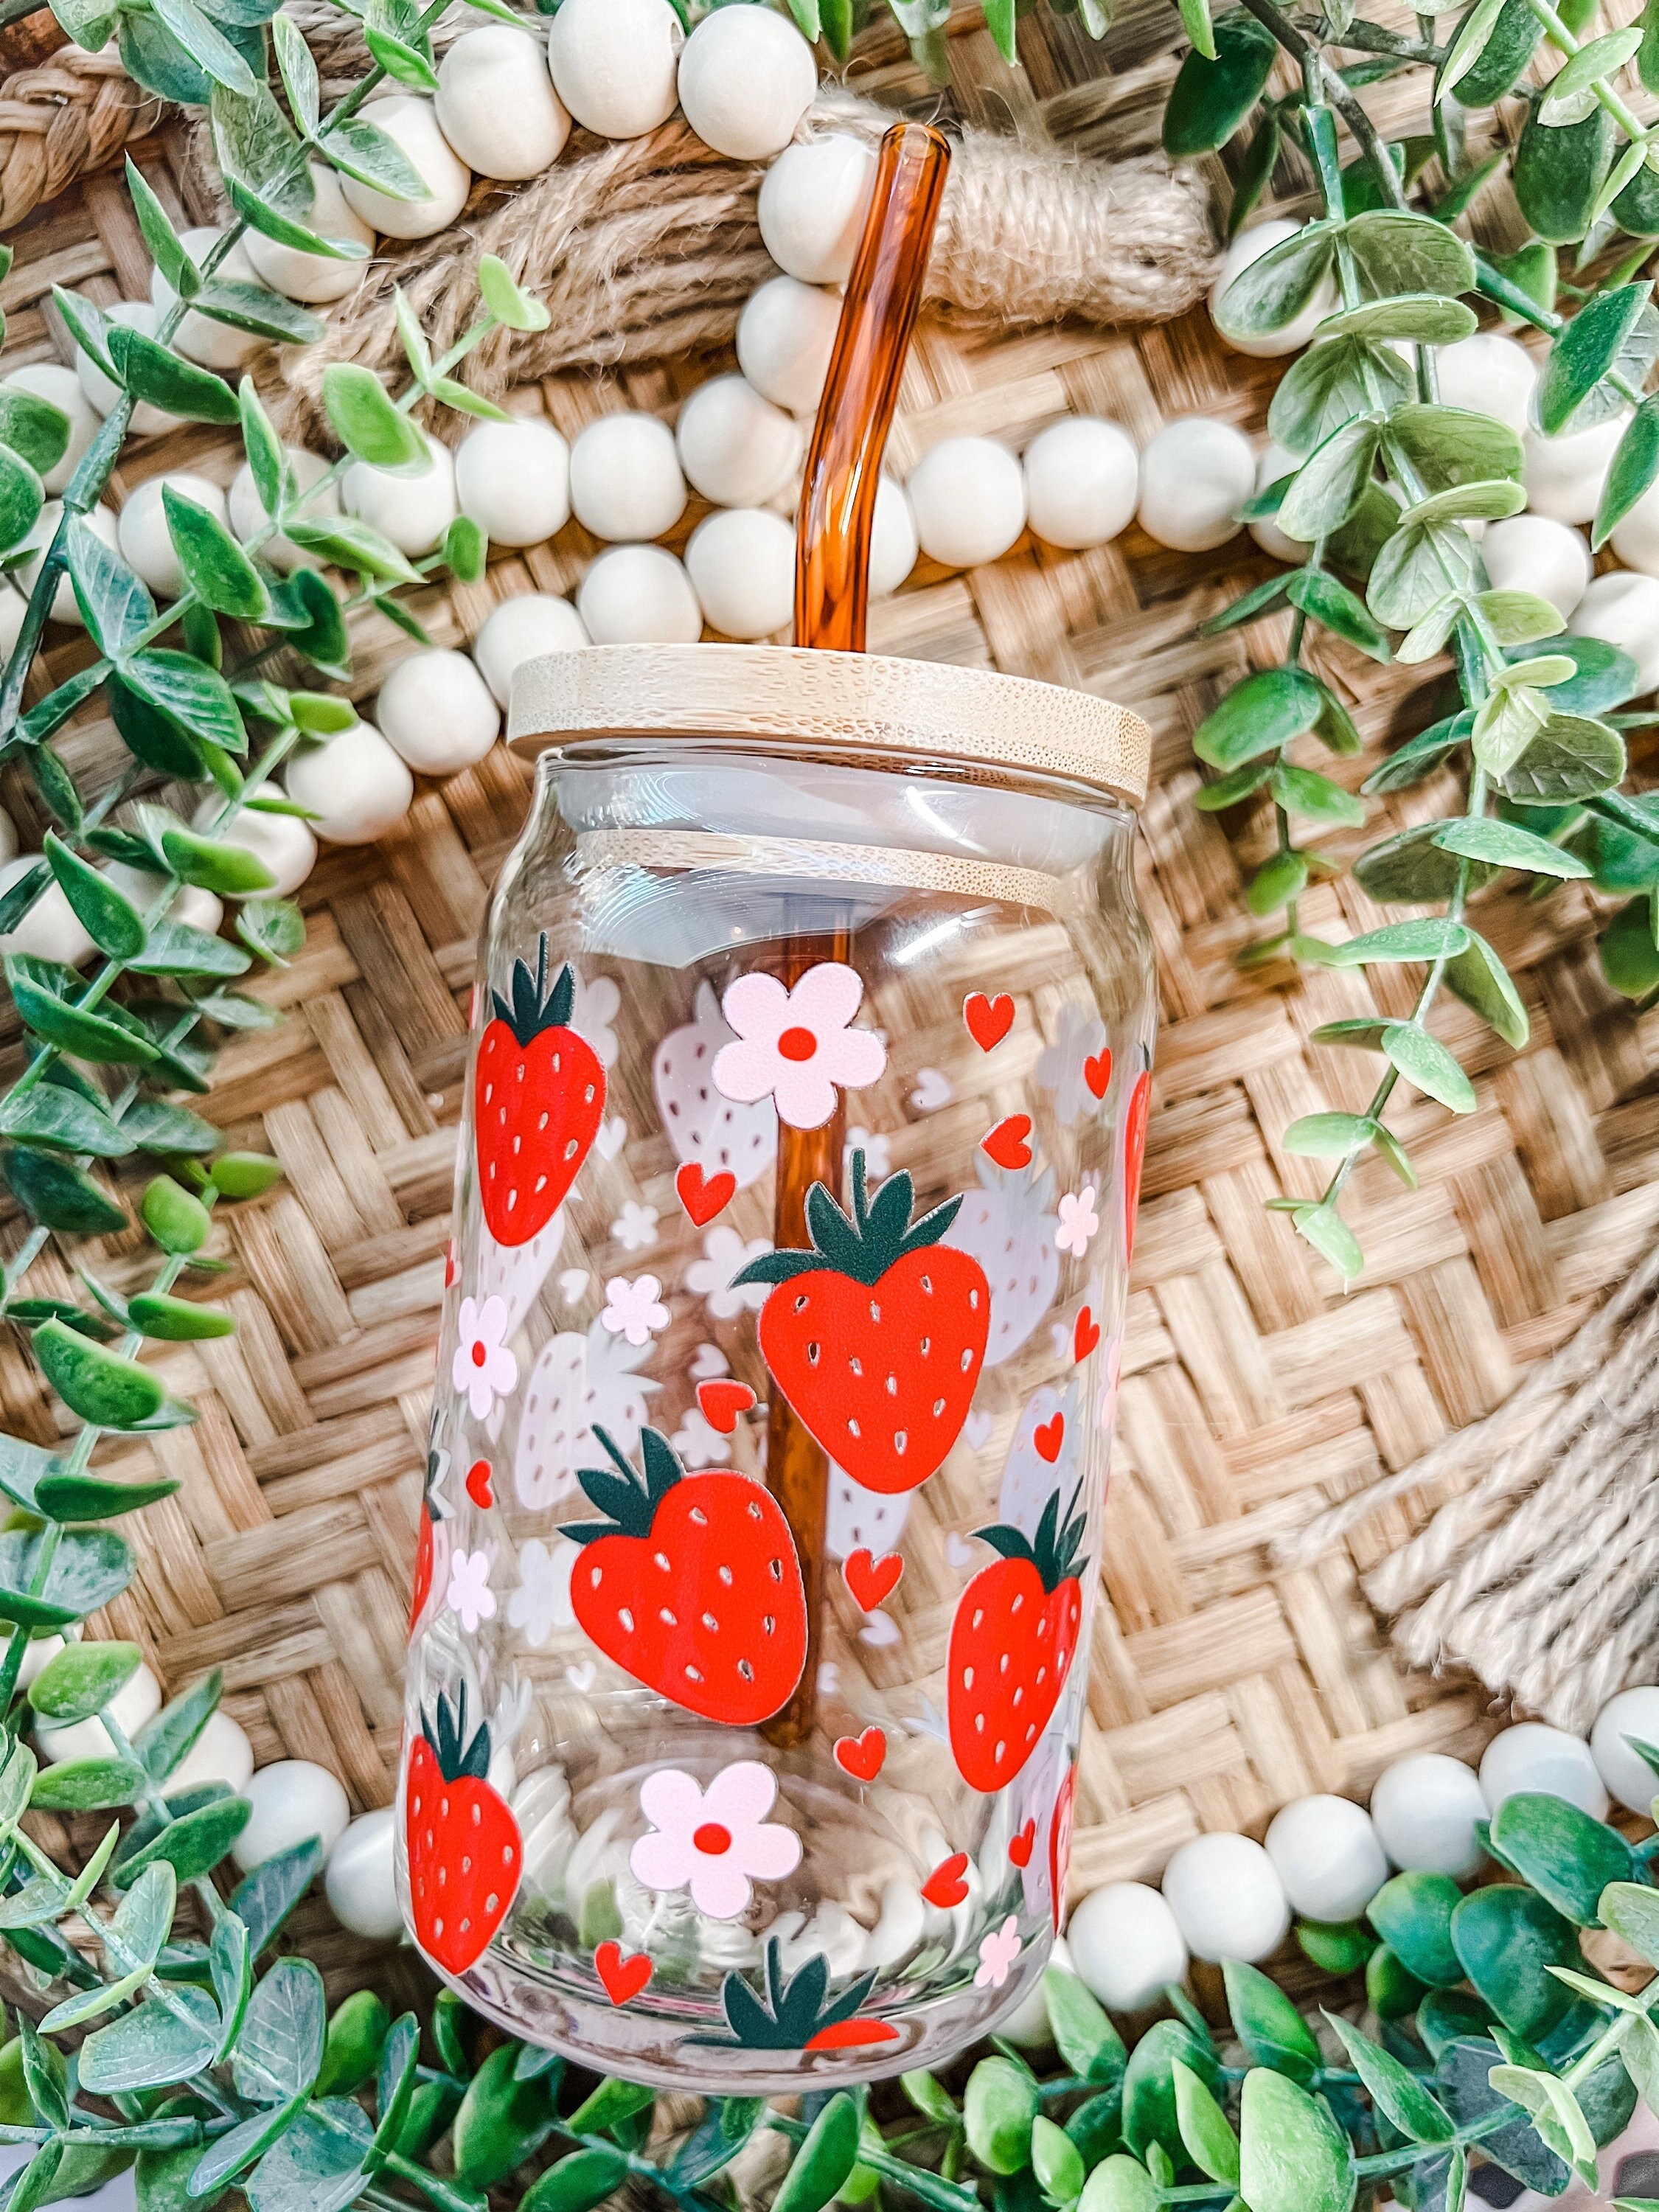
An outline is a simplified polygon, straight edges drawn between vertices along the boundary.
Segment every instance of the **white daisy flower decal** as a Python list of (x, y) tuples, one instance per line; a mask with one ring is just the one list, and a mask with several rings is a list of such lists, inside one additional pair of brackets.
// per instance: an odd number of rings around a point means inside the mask
[(704, 1297), (708, 1316), (714, 1320), (732, 1320), (745, 1310), (758, 1312), (770, 1292), (770, 1286), (763, 1283), (732, 1288), (732, 1279), (752, 1261), (766, 1255), (775, 1249), (769, 1239), (758, 1238), (746, 1242), (735, 1229), (722, 1225), (706, 1231), (703, 1243), (704, 1258), (691, 1263), (684, 1276), (686, 1290)]
[(619, 1216), (611, 1225), (611, 1236), (630, 1253), (648, 1249), (658, 1242), (659, 1210), (631, 1200), (625, 1202)]
[(580, 1550), (569, 1538), (560, 1538), (551, 1548), (535, 1538), (523, 1545), (519, 1553), (520, 1583), (508, 1598), (507, 1615), (509, 1624), (523, 1632), (532, 1649), (541, 1650), (556, 1628), (573, 1626), (575, 1619), (570, 1598), (571, 1573)]
[(485, 1549), (474, 1553), (457, 1552), (452, 1561), (445, 1601), (449, 1610), (457, 1615), (468, 1635), (476, 1632), (481, 1621), (495, 1616), (496, 1599), (488, 1585), (494, 1556)]
[(718, 1433), (698, 1407), (694, 1406), (686, 1412), (683, 1425), (676, 1431), (671, 1440), (684, 1467), (696, 1470), (729, 1464), (732, 1455), (731, 1439)]
[(453, 1389), (467, 1397), (474, 1419), (487, 1420), (497, 1401), (515, 1390), (519, 1378), (518, 1360), (505, 1341), (510, 1325), (510, 1313), (504, 1299), (494, 1294), (479, 1302), (469, 1297), (462, 1299), (459, 1317), (459, 1340), (451, 1365)]
[(668, 1308), (661, 1301), (662, 1282), (654, 1275), (644, 1274), (636, 1279), (614, 1278), (606, 1282), (606, 1305), (599, 1318), (603, 1326), (611, 1334), (621, 1334), (631, 1346), (642, 1347), (653, 1335), (669, 1326), (671, 1317)]
[(1081, 1258), (1101, 1224), (1097, 1206), (1097, 1192), (1095, 1186), (1088, 1183), (1076, 1194), (1062, 1194), (1058, 1202), (1058, 1222), (1054, 1240), (1060, 1250), (1070, 1252)]
[(1010, 1915), (998, 1929), (987, 1934), (979, 1947), (980, 1965), (974, 1978), (975, 1987), (1002, 1988), (1021, 1948), (1017, 1916)]
[(662, 1893), (688, 1888), (696, 1910), (713, 1920), (732, 1921), (746, 1911), (755, 1881), (777, 1881), (793, 1871), (801, 1856), (801, 1839), (792, 1829), (766, 1820), (776, 1797), (776, 1777), (757, 1761), (738, 1761), (715, 1775), (704, 1793), (690, 1774), (670, 1768), (649, 1776), (641, 1788), (639, 1803), (653, 1830), (633, 1844), (629, 1869), (644, 1887)]
[(726, 992), (721, 1010), (735, 1036), (716, 1055), (710, 1074), (717, 1091), (732, 1103), (752, 1103), (770, 1096), (782, 1122), (802, 1130), (821, 1127), (836, 1109), (838, 1090), (861, 1089), (877, 1081), (886, 1068), (886, 1046), (872, 1030), (849, 1026), (863, 999), (864, 982), (853, 968), (829, 961), (811, 966), (790, 989), (775, 976), (758, 972), (740, 976)]

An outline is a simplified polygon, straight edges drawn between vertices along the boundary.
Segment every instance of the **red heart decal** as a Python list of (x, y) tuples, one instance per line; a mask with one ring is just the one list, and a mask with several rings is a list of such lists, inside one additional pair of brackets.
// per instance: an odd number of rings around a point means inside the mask
[(961, 1903), (968, 1894), (967, 1884), (963, 1879), (969, 1863), (968, 1854), (959, 1851), (948, 1857), (937, 1867), (921, 1887), (921, 1894), (927, 1902), (942, 1909), (949, 1909)]
[(1100, 1341), (1101, 1331), (1090, 1306), (1085, 1305), (1080, 1310), (1074, 1324), (1073, 1344), (1074, 1360), (1080, 1363), (1094, 1350)]
[(1005, 992), (990, 1000), (981, 992), (974, 992), (966, 998), (963, 1009), (964, 1020), (973, 1039), (981, 1050), (989, 1053), (1007, 1034), (1015, 1018), (1014, 1000)]
[(1103, 1048), (1099, 1054), (1086, 1058), (1084, 1063), (1084, 1073), (1086, 1085), (1097, 1100), (1103, 1099), (1109, 1085), (1114, 1059), (1109, 1048)]
[(860, 1736), (839, 1739), (834, 1747), (834, 1758), (845, 1771), (861, 1782), (869, 1783), (876, 1778), (884, 1761), (887, 1746), (884, 1732), (877, 1726), (865, 1728)]
[(457, 1241), (453, 1237), (446, 1247), (444, 1285), (445, 1289), (453, 1287), (459, 1283), (460, 1277), (460, 1268)]
[(1010, 1115), (994, 1127), (981, 1141), (981, 1147), (996, 1164), (1009, 1170), (1030, 1165), (1033, 1152), (1028, 1140), (1032, 1128), (1031, 1116), (1022, 1113)]
[(481, 1458), (471, 1464), (465, 1479), (465, 1488), (468, 1495), (478, 1507), (487, 1510), (493, 1505), (492, 1468), (489, 1460)]
[(726, 1377), (700, 1382), (696, 1393), (698, 1406), (710, 1426), (721, 1435), (732, 1434), (739, 1417), (757, 1403), (757, 1394), (749, 1385)]
[(700, 1163), (690, 1162), (678, 1168), (675, 1181), (676, 1192), (685, 1212), (695, 1225), (702, 1228), (714, 1219), (735, 1195), (738, 1186), (734, 1173), (726, 1170), (707, 1177)]
[(641, 1992), (651, 1979), (653, 1966), (649, 1957), (641, 1952), (624, 1959), (617, 1942), (609, 1939), (598, 1946), (594, 1954), (595, 1966), (612, 2006), (619, 2007)]
[(903, 1571), (903, 1560), (898, 1553), (888, 1553), (878, 1560), (874, 1559), (869, 1548), (856, 1549), (847, 1559), (842, 1569), (847, 1587), (861, 1610), (868, 1613), (878, 1607), (898, 1583)]
[(1036, 1427), (1033, 1440), (1039, 1455), (1049, 1465), (1056, 1463), (1062, 1444), (1065, 1429), (1064, 1414), (1057, 1413), (1050, 1420)]
[(1034, 1848), (1036, 1832), (1036, 1820), (1028, 1818), (1022, 1830), (1010, 1839), (1007, 1856), (1016, 1867), (1023, 1869), (1029, 1864)]

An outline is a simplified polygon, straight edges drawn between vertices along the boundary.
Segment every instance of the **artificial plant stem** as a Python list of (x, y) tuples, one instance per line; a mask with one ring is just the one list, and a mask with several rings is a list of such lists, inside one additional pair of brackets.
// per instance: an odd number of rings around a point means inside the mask
[[(1647, 144), (1650, 132), (1604, 77), (1601, 77), (1589, 88), (1599, 103), (1633, 143)], [(1571, 58), (1580, 52), (1580, 42), (1565, 23), (1549, 0), (1527, 0), (1527, 5), (1553, 45)]]
[[(1387, 204), (1403, 212), (1408, 207), (1404, 188), (1374, 124), (1337, 70), (1332, 67), (1317, 48), (1271, 0), (1242, 0), (1246, 10), (1271, 31), (1285, 49), (1306, 71), (1311, 65), (1323, 76), (1325, 98), (1344, 120), (1355, 141), (1370, 160)], [(1340, 217), (1340, 200), (1327, 212)]]

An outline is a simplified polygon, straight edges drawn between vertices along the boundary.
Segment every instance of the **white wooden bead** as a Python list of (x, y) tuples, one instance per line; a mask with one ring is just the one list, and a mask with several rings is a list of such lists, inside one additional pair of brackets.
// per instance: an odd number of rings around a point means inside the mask
[(570, 116), (552, 85), (544, 46), (527, 32), (495, 21), (463, 34), (449, 49), (439, 68), (435, 108), (438, 123), (453, 150), (477, 173), (497, 180), (522, 180), (539, 174), (558, 159), (569, 136)]
[(509, 706), (513, 676), (526, 661), (538, 656), (580, 647), (590, 642), (585, 625), (569, 601), (546, 594), (527, 593), (501, 603), (489, 617), (472, 644), (472, 656), (498, 704), (505, 710)]
[(1142, 452), (1139, 521), (1150, 538), (1172, 550), (1189, 552), (1210, 550), (1230, 542), (1239, 532), (1238, 507), (1253, 495), (1256, 463), (1249, 441), (1231, 425), (1208, 418), (1187, 416), (1167, 423)]
[(869, 586), (872, 598), (885, 597), (898, 590), (911, 574), (919, 556), (920, 546), (914, 510), (905, 488), (895, 478), (884, 473), (878, 482), (871, 544)]
[(243, 1792), (253, 1807), (249, 1820), (233, 1847), (232, 1855), (238, 1867), (246, 1874), (276, 1856), (316, 1836), (328, 1852), (345, 1832), (350, 1816), (349, 1802), (342, 1784), (330, 1770), (307, 1760), (290, 1759), (271, 1763), (253, 1775)]
[[(1250, 522), (1248, 533), (1261, 549), (1276, 559), (1300, 564), (1306, 557), (1307, 543), (1291, 538), (1279, 527), (1275, 518), (1267, 517)], [(1258, 494), (1296, 470), (1298, 465), (1293, 456), (1271, 441), (1257, 458), (1255, 490)]]
[[(11, 816), (0, 807), (0, 866), (15, 858), (18, 850), (18, 839), (15, 826)], [(15, 599), (18, 596), (12, 592), (11, 597)]]
[(309, 811), (313, 836), (336, 844), (364, 844), (381, 837), (407, 814), (414, 795), (413, 778), (406, 763), (372, 725), (362, 720), (290, 758), (284, 772), (287, 795)]
[(588, 568), (577, 595), (577, 611), (593, 643), (694, 643), (702, 636), (702, 611), (684, 564), (665, 549), (651, 544), (621, 545), (601, 556)]
[(1628, 419), (1621, 415), (1589, 429), (1551, 438), (1536, 430), (1528, 430), (1523, 440), (1523, 481), (1531, 512), (1566, 524), (1585, 524), (1593, 520), (1606, 477)]
[(972, 568), (996, 560), (1017, 541), (1027, 521), (1025, 478), (1019, 462), (1002, 444), (987, 438), (963, 437), (946, 440), (932, 449), (912, 472), (906, 485), (921, 550), (933, 560), (951, 568)]
[(1592, 574), (1589, 545), (1580, 532), (1559, 521), (1540, 515), (1523, 514), (1490, 524), (1481, 545), (1490, 582), (1494, 589), (1516, 588), (1534, 592), (1555, 606), (1565, 625), (1581, 601)]
[(685, 568), (708, 624), (729, 638), (750, 642), (789, 628), (794, 610), (795, 531), (781, 517), (763, 508), (723, 510), (707, 518), (692, 534), (685, 553)]
[(1068, 1917), (1067, 1940), (1077, 1973), (1091, 1991), (1110, 2011), (1137, 2012), (1158, 2002), (1165, 1988), (1183, 1982), (1188, 1966), (1188, 1949), (1169, 1901), (1158, 1890), (1140, 1882), (1123, 1881), (1107, 1884), (1087, 1896)]
[(16, 1685), (21, 1691), (28, 1689), (52, 1659), (66, 1648), (64, 1638), (60, 1634), (49, 1632), (34, 1634), (26, 1648)]
[(167, 1778), (164, 1789), (168, 1798), (205, 1784), (222, 1783), (236, 1794), (244, 1792), (255, 1770), (252, 1746), (241, 1725), (223, 1711), (216, 1709), (183, 1760)]
[(603, 137), (630, 139), (655, 129), (672, 113), (678, 100), (677, 70), (684, 34), (679, 17), (667, 0), (563, 0), (549, 31), (550, 68), (559, 97), (576, 121)]
[[(102, 1721), (95, 1717), (61, 1727), (36, 1726), (35, 1735), (44, 1759), (49, 1764), (84, 1758), (106, 1758), (114, 1755), (114, 1743)], [(108, 1711), (130, 1741), (161, 1707), (161, 1683), (148, 1665), (142, 1663), (108, 1703)]]
[(680, 103), (690, 125), (705, 143), (730, 158), (744, 161), (769, 159), (787, 146), (817, 91), (817, 65), (811, 46), (791, 21), (769, 7), (745, 3), (725, 5), (700, 21), (680, 55), (678, 82)]
[(1491, 415), (1523, 438), (1530, 425), (1538, 370), (1528, 351), (1512, 338), (1496, 332), (1480, 331), (1434, 351), (1442, 404)]
[[(143, 914), (149, 914), (167, 888), (169, 878), (159, 873), (135, 867), (125, 862), (112, 860), (106, 863), (101, 872)], [(178, 891), (167, 910), (167, 920), (212, 934), (217, 933), (223, 918), (223, 906), (218, 896), (197, 886), (185, 885)]]
[(1100, 545), (1116, 537), (1133, 518), (1139, 493), (1139, 456), (1133, 440), (1119, 423), (1096, 417), (1073, 417), (1049, 426), (1030, 444), (1024, 457), (1030, 526), (1038, 538), (1061, 549), (1078, 550)]
[[(30, 556), (21, 562), (16, 574), (23, 591), (31, 592), (55, 534), (62, 511), (62, 502), (52, 499), (45, 503), (40, 515), (21, 542), (21, 550), (27, 550)], [(85, 627), (67, 572), (59, 574), (49, 611), (51, 620), (67, 626)], [(112, 551), (118, 550), (119, 522), (112, 508), (100, 503), (83, 520)]]
[[(246, 546), (264, 528), (269, 519), (261, 501), (251, 467), (245, 463), (231, 483), (228, 503), (230, 529), (240, 543)], [(299, 490), (303, 494), (327, 474), (331, 465), (323, 457), (306, 448), (289, 446), (285, 449)], [(259, 548), (259, 557), (286, 571), (305, 565), (318, 566), (317, 558), (294, 544), (285, 534), (267, 539)], [(340, 514), (340, 497), (337, 482), (312, 499), (306, 507), (307, 516), (318, 520)]]
[(1626, 568), (1659, 578), (1659, 483), (1656, 483), (1639, 499), (1614, 531), (1610, 541), (1613, 552)]
[(60, 362), (45, 362), (21, 365), (3, 377), (3, 387), (34, 395), (58, 409), (69, 420), (70, 437), (64, 456), (41, 480), (48, 495), (61, 494), (98, 430), (100, 417), (86, 396), (76, 371)]
[(1475, 1871), (1484, 1855), (1474, 1826), (1486, 1818), (1486, 1802), (1476, 1772), (1463, 1762), (1442, 1753), (1420, 1753), (1397, 1761), (1386, 1769), (1372, 1790), (1370, 1811), (1379, 1837), (1391, 1861), (1402, 1869), (1438, 1872), (1461, 1878)]
[(185, 578), (167, 527), (163, 499), (164, 487), (171, 486), (176, 494), (208, 510), (222, 526), (229, 526), (226, 494), (208, 479), (189, 471), (175, 471), (147, 480), (134, 491), (121, 511), (118, 526), (118, 550), (130, 568), (163, 601), (177, 599), (184, 588)]
[(353, 1820), (329, 1852), (325, 1879), (326, 1899), (341, 1925), (368, 1939), (388, 1940), (402, 1933), (403, 1923), (396, 1890), (394, 1864), (395, 1812), (386, 1807)]
[[(108, 416), (122, 395), (119, 388), (87, 354), (76, 349), (76, 374), (85, 397), (100, 417)], [(160, 315), (149, 301), (121, 301), (101, 309), (106, 321), (120, 324), (154, 337), (160, 322)], [(131, 434), (142, 437), (161, 434), (179, 426), (181, 419), (145, 400), (134, 406), (129, 425)]]
[(570, 449), (564, 438), (550, 423), (531, 416), (504, 422), (481, 422), (466, 437), (455, 458), (456, 487), (461, 512), (477, 523), (495, 544), (520, 547), (542, 543), (562, 528), (570, 514)]
[(718, 506), (750, 507), (764, 505), (786, 488), (800, 463), (804, 443), (801, 428), (793, 417), (761, 396), (740, 374), (714, 378), (695, 391), (682, 406), (676, 430), (676, 443), (684, 475), (703, 498)]
[(386, 676), (376, 702), (375, 720), (381, 734), (410, 766), (422, 775), (447, 776), (476, 763), (489, 750), (500, 731), (500, 711), (476, 665), (463, 652), (434, 649), (410, 654)]
[(1632, 1737), (1659, 1747), (1659, 1687), (1644, 1686), (1630, 1688), (1616, 1695), (1601, 1711), (1590, 1736), (1591, 1752), (1601, 1778), (1613, 1796), (1628, 1810), (1647, 1817), (1653, 1799), (1659, 1795), (1659, 1776), (1626, 1740)]
[(1358, 1917), (1389, 1877), (1389, 1861), (1369, 1814), (1359, 1805), (1335, 1795), (1316, 1795), (1293, 1802), (1279, 1810), (1266, 1832), (1265, 1846), (1294, 1911), (1313, 1920), (1338, 1923)]
[(372, 120), (397, 143), (428, 186), (428, 198), (416, 201), (398, 200), (352, 178), (343, 179), (342, 189), (347, 203), (367, 222), (390, 237), (405, 240), (427, 238), (447, 228), (459, 216), (471, 186), (471, 175), (443, 137), (431, 99), (399, 94), (373, 103)]
[(1638, 691), (1644, 695), (1659, 684), (1659, 580), (1644, 574), (1617, 570), (1592, 578), (1568, 625), (1575, 635), (1602, 640), (1629, 655), (1638, 666)]
[[(9, 659), (18, 640), (27, 610), (27, 601), (9, 583), (0, 583), (0, 659)], [(0, 859), (9, 858), (11, 851), (0, 850)], [(14, 839), (11, 852), (16, 850)]]
[(1290, 1928), (1290, 1909), (1278, 1874), (1262, 1845), (1238, 1834), (1210, 1833), (1195, 1838), (1176, 1851), (1164, 1873), (1162, 1890), (1191, 1954), (1212, 1964), (1231, 1957), (1246, 1963), (1258, 1963), (1277, 1949)]
[[(261, 281), (289, 299), (312, 305), (329, 304), (346, 296), (358, 285), (367, 263), (306, 252), (248, 229), (242, 240), (248, 258)], [(339, 242), (361, 244), (372, 256), (376, 242), (376, 231), (345, 198), (342, 179), (327, 164), (313, 161), (307, 164), (313, 188), (313, 205), (301, 220), (314, 235)]]
[[(27, 953), (78, 968), (96, 949), (56, 882), (50, 883), (12, 931), (0, 934), (0, 954)], [(40, 853), (15, 854), (0, 865), (0, 896), (8, 890), (42, 860)]]
[(317, 842), (309, 825), (298, 817), (243, 807), (222, 829), (213, 826), (222, 803), (216, 795), (205, 800), (192, 817), (192, 827), (220, 842), (243, 848), (262, 861), (276, 878), (270, 887), (246, 895), (256, 897), (289, 896), (300, 888), (316, 864)]
[(344, 472), (342, 487), (347, 509), (380, 531), (408, 556), (420, 556), (434, 551), (459, 513), (454, 459), (448, 447), (434, 438), (427, 439), (432, 465), (423, 475), (406, 477), (354, 461)]
[(1507, 1797), (1523, 1791), (1562, 1796), (1599, 1820), (1608, 1810), (1607, 1795), (1586, 1740), (1540, 1723), (1525, 1723), (1503, 1730), (1488, 1746), (1480, 1765), (1480, 1782), (1490, 1812), (1495, 1814)]
[[(204, 367), (225, 370), (239, 368), (254, 356), (264, 342), (255, 335), (214, 320), (193, 309), (185, 314), (171, 343), (183, 356)], [(257, 276), (243, 242), (238, 240), (215, 269), (214, 281), (257, 283)], [(180, 233), (180, 242), (199, 269), (220, 242), (222, 232), (215, 227), (195, 227)], [(152, 270), (150, 283), (151, 301), (160, 317), (176, 305), (177, 295), (158, 267)]]
[[(1334, 283), (1328, 276), (1322, 281), (1306, 308), (1291, 322), (1278, 331), (1243, 337), (1223, 333), (1224, 343), (1233, 349), (1251, 357), (1273, 358), (1299, 351), (1308, 344), (1318, 323), (1336, 310), (1337, 298)], [(1211, 290), (1210, 301), (1212, 318), (1218, 323), (1220, 303), (1228, 286), (1246, 269), (1273, 247), (1296, 234), (1304, 226), (1289, 219), (1271, 219), (1245, 229), (1233, 240)]]
[(868, 213), (877, 168), (877, 156), (871, 148), (850, 135), (835, 132), (809, 142), (786, 146), (763, 179), (758, 198), (758, 220), (763, 242), (773, 258), (785, 272), (809, 284), (842, 284), (849, 276)]
[(657, 538), (673, 528), (684, 512), (688, 494), (672, 433), (657, 416), (627, 410), (602, 416), (582, 430), (570, 450), (570, 503), (578, 520), (594, 537), (617, 543), (635, 543)]
[(837, 295), (781, 275), (761, 286), (744, 307), (738, 321), (736, 340), (739, 364), (750, 384), (774, 404), (798, 415), (812, 415), (822, 397), (842, 306)]

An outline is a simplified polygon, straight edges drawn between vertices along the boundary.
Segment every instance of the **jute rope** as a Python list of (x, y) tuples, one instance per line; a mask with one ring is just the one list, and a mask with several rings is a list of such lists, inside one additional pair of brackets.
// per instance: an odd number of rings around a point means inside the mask
[(81, 175), (115, 160), (130, 142), (148, 133), (167, 111), (163, 104), (128, 79), (112, 47), (95, 56), (66, 45), (42, 63), (9, 70), (0, 83), (0, 230), (15, 228), (39, 205), (57, 197)]
[(1402, 1656), (1418, 1664), (1466, 1663), (1488, 1685), (1565, 1729), (1586, 1729), (1606, 1699), (1632, 1680), (1650, 1679), (1659, 1663), (1659, 1247), (1656, 1247), (1589, 1322), (1485, 1421), (1449, 1436), (1413, 1464), (1334, 1507), (1274, 1551), (1278, 1565), (1304, 1566), (1378, 1512), (1450, 1477), (1468, 1481), (1411, 1540), (1363, 1579), (1367, 1596), (1395, 1621), (1393, 1638)]

